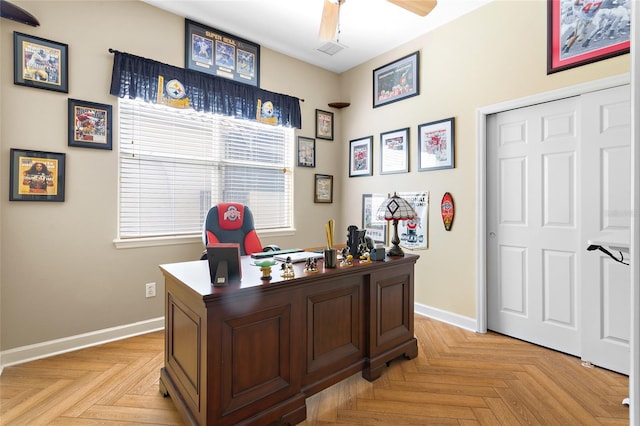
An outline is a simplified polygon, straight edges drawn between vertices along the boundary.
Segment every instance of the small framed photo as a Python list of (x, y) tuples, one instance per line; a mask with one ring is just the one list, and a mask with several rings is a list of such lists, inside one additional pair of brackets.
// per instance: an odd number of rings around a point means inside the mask
[(321, 139), (330, 140), (334, 140), (334, 113), (317, 109), (316, 110), (316, 138)]
[(315, 139), (306, 137), (298, 136), (297, 146), (298, 158), (297, 165), (301, 167), (315, 167), (315, 155), (316, 157), (315, 149), (316, 143)]
[(373, 174), (372, 167), (372, 144), (373, 136), (370, 136), (350, 141), (349, 154), (349, 177), (366, 176), (370, 176)]
[(417, 51), (373, 71), (373, 106), (374, 108), (419, 95), (419, 52)]
[(112, 106), (110, 105), (72, 99), (68, 99), (68, 145), (71, 146), (111, 150), (112, 148)]
[(382, 219), (377, 219), (377, 212), (380, 206), (388, 198), (383, 194), (363, 194), (362, 199), (362, 229), (366, 230), (366, 235), (372, 238), (375, 243), (380, 243), (386, 246), (387, 242), (387, 221)]
[(49, 201), (60, 202), (64, 201), (65, 191), (65, 154), (49, 152), (25, 150), (12, 148), (10, 154), (10, 180), (9, 201)]
[(419, 125), (418, 128), (419, 146), (418, 171), (424, 171), (454, 168), (454, 145), (455, 141), (454, 132), (454, 117)]
[(194, 70), (215, 76), (254, 86), (259, 87), (260, 67), (260, 45), (193, 21), (185, 18), (185, 69)]
[(17, 32), (14, 32), (14, 84), (61, 92), (68, 93), (68, 45), (53, 41)]
[(547, 75), (556, 72), (587, 64), (630, 52), (630, 38), (631, 30), (630, 15), (627, 2), (620, 2), (615, 8), (603, 1), (593, 2), (567, 2), (560, 0), (547, 0), (547, 12), (548, 16), (547, 31), (547, 52), (548, 58)]
[(324, 174), (315, 174), (314, 199), (314, 203), (332, 203), (333, 199), (333, 176)]
[(380, 138), (381, 152), (380, 150), (381, 165), (380, 170), (381, 174), (385, 174), (404, 173), (409, 171), (409, 128), (405, 128), (379, 134)]

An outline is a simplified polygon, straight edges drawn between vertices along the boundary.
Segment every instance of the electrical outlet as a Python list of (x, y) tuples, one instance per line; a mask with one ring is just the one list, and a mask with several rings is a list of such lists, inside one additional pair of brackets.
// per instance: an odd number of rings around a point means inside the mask
[(156, 297), (156, 283), (154, 282), (151, 283), (147, 283), (145, 286), (146, 294), (146, 298)]

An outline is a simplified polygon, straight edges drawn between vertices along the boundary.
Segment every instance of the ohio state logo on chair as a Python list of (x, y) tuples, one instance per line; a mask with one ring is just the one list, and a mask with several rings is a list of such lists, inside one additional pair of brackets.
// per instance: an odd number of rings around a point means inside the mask
[(204, 226), (204, 241), (205, 245), (212, 243), (239, 243), (241, 255), (249, 255), (254, 253), (263, 251), (262, 245), (254, 227), (254, 223), (253, 216), (248, 206), (240, 203), (232, 202), (223, 202), (212, 207), (209, 211), (206, 218)]

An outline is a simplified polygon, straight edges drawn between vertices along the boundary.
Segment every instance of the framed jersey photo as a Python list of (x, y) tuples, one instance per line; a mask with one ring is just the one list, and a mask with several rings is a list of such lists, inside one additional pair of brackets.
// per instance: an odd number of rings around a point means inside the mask
[(631, 17), (631, 0), (547, 0), (548, 14), (548, 74), (587, 64), (630, 52)]

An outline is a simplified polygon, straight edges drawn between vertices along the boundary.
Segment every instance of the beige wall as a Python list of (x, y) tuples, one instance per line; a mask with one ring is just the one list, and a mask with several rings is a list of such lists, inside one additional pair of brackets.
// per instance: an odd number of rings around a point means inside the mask
[[(140, 2), (132, 1), (14, 1), (36, 15), (42, 26), (35, 28), (0, 19), (0, 104), (1, 184), (0, 189), (0, 279), (0, 351), (163, 316), (161, 297), (145, 299), (144, 283), (156, 281), (160, 296), (164, 290), (158, 264), (196, 259), (201, 251), (200, 243), (142, 248), (116, 249), (113, 244), (117, 223), (117, 139), (111, 151), (67, 147), (67, 97), (117, 105), (116, 99), (108, 94), (113, 56), (107, 52), (111, 48), (179, 66), (183, 66), (184, 20)], [(264, 48), (261, 52), (261, 87), (302, 98), (303, 128), (298, 135), (314, 137), (314, 109), (328, 109), (327, 102), (342, 100), (350, 101), (352, 106), (336, 112), (335, 142), (317, 140), (317, 168), (295, 168), (296, 235), (288, 236), (263, 236), (263, 243), (277, 243), (284, 247), (324, 244), (323, 223), (333, 216), (337, 221), (336, 239), (345, 238), (347, 224), (361, 224), (361, 193), (424, 190), (431, 191), (429, 250), (421, 251), (416, 274), (416, 302), (467, 317), (475, 316), (476, 127), (475, 110), (479, 107), (629, 71), (629, 55), (546, 76), (546, 1), (498, 1), (387, 54), (338, 76)], [(8, 202), (8, 178), (9, 148), (20, 148), (67, 153), (67, 195), (65, 203)], [(12, 31), (21, 32), (69, 44), (69, 95), (13, 85)], [(372, 110), (372, 70), (417, 49), (421, 52), (421, 96)], [(451, 116), (456, 116), (456, 169), (417, 173), (416, 125)], [(403, 127), (411, 127), (411, 173), (379, 176), (379, 133)], [(374, 135), (374, 177), (350, 179), (347, 172), (348, 140)], [(313, 204), (313, 173), (334, 174), (334, 204)], [(445, 191), (453, 193), (457, 211), (452, 231), (444, 232), (439, 215), (439, 201)]]
[[(631, 59), (627, 55), (551, 75), (546, 75), (546, 0), (511, 1), (497, 0), (402, 47), (351, 70), (341, 76), (342, 97), (352, 103), (344, 110), (342, 134), (344, 141), (374, 135), (374, 176), (370, 178), (344, 178), (342, 193), (357, 194), (364, 192), (430, 191), (429, 228), (429, 249), (414, 252), (421, 255), (416, 268), (415, 302), (466, 317), (475, 318), (476, 290), (476, 184), (477, 162), (476, 110), (481, 107), (610, 76), (629, 72)], [(420, 51), (420, 96), (373, 109), (371, 104), (372, 70), (414, 51)], [(455, 169), (424, 172), (417, 172), (417, 125), (449, 117), (455, 117)], [(379, 133), (405, 127), (410, 127), (410, 174), (380, 176)], [(444, 192), (450, 192), (454, 198), (456, 214), (451, 232), (445, 231), (440, 215), (440, 203)], [(359, 210), (355, 207), (351, 212), (343, 210), (343, 221), (359, 223)], [(344, 146), (343, 168), (347, 169), (348, 147)]]
[[(117, 99), (108, 94), (113, 60), (110, 48), (178, 66), (184, 66), (184, 19), (137, 1), (41, 1), (16, 2), (39, 19), (41, 26), (34, 28), (4, 19), (0, 20), (1, 82), (1, 160), (2, 182), (0, 186), (1, 250), (1, 351), (163, 316), (163, 281), (158, 264), (198, 259), (202, 249), (201, 243), (141, 248), (115, 249), (113, 241), (117, 234), (117, 138), (112, 151), (68, 147), (67, 142), (67, 99), (72, 98), (110, 104), (117, 110)], [(261, 88), (302, 98), (303, 129), (298, 134), (314, 137), (314, 108), (324, 107), (338, 96), (338, 75), (261, 48)], [(67, 153), (66, 198), (64, 203), (8, 202), (8, 168), (10, 147)], [(13, 85), (13, 30), (69, 44), (69, 94)], [(295, 168), (296, 227), (306, 231), (292, 236), (262, 237), (265, 244), (277, 243), (284, 247), (322, 245), (324, 240), (323, 220), (338, 216), (339, 203), (317, 205), (313, 203), (313, 173), (341, 175), (340, 164), (329, 159), (340, 156), (340, 144), (319, 141), (317, 145), (319, 168)], [(159, 297), (146, 299), (144, 285), (148, 282), (157, 282)]]

